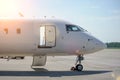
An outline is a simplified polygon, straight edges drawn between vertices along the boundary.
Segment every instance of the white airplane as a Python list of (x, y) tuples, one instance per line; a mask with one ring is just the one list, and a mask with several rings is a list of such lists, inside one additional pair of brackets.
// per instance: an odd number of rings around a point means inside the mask
[(73, 70), (76, 69), (76, 70), (81, 71), (83, 70), (83, 66), (82, 66), (81, 62), (83, 59), (83, 55), (96, 52), (97, 51), (99, 51), (107, 47), (106, 46), (103, 42), (94, 37), (85, 30), (79, 26), (62, 20), (57, 20), (45, 19), (41, 20), (35, 19), (37, 20), (29, 19), (0, 19), (0, 56), (33, 56), (33, 61), (32, 66), (43, 66), (46, 64), (46, 60), (47, 56), (62, 56), (73, 55), (77, 55), (77, 59), (75, 67), (70, 68)]

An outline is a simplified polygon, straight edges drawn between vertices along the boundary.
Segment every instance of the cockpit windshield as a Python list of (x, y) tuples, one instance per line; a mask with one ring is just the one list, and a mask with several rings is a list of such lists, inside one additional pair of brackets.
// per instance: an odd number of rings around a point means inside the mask
[(79, 26), (75, 25), (67, 24), (66, 27), (66, 31), (86, 31), (84, 29)]

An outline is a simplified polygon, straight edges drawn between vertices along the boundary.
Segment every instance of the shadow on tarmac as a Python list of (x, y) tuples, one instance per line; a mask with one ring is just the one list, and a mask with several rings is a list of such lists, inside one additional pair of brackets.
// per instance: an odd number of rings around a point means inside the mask
[(80, 72), (76, 71), (49, 71), (43, 68), (39, 69), (38, 71), (38, 69), (34, 71), (0, 71), (0, 76), (43, 76), (56, 77), (69, 76), (74, 76), (87, 75), (101, 74), (104, 73), (113, 72), (111, 71), (104, 71), (106, 70), (102, 71), (101, 70), (99, 71), (92, 71), (88, 70)]

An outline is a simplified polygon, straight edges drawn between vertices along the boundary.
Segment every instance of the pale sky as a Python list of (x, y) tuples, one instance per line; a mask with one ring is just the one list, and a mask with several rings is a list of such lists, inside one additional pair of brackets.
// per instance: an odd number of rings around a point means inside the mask
[(26, 18), (33, 18), (34, 15), (34, 18), (43, 18), (43, 16), (47, 16), (47, 18), (51, 18), (53, 16), (58, 19), (63, 19), (74, 23), (79, 25), (83, 28), (87, 30), (93, 35), (104, 42), (112, 42), (110, 41), (120, 42), (120, 0), (0, 0), (0, 17), (11, 17), (15, 18), (19, 17), (18, 13), (21, 12), (24, 16)]

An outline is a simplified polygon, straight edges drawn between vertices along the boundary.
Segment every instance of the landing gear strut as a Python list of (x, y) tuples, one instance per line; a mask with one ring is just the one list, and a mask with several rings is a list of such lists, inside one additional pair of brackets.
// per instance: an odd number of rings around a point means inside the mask
[(71, 70), (73, 71), (77, 70), (78, 71), (82, 71), (83, 69), (83, 65), (81, 63), (82, 59), (83, 61), (84, 59), (83, 55), (78, 55), (76, 59), (75, 67), (72, 67)]

